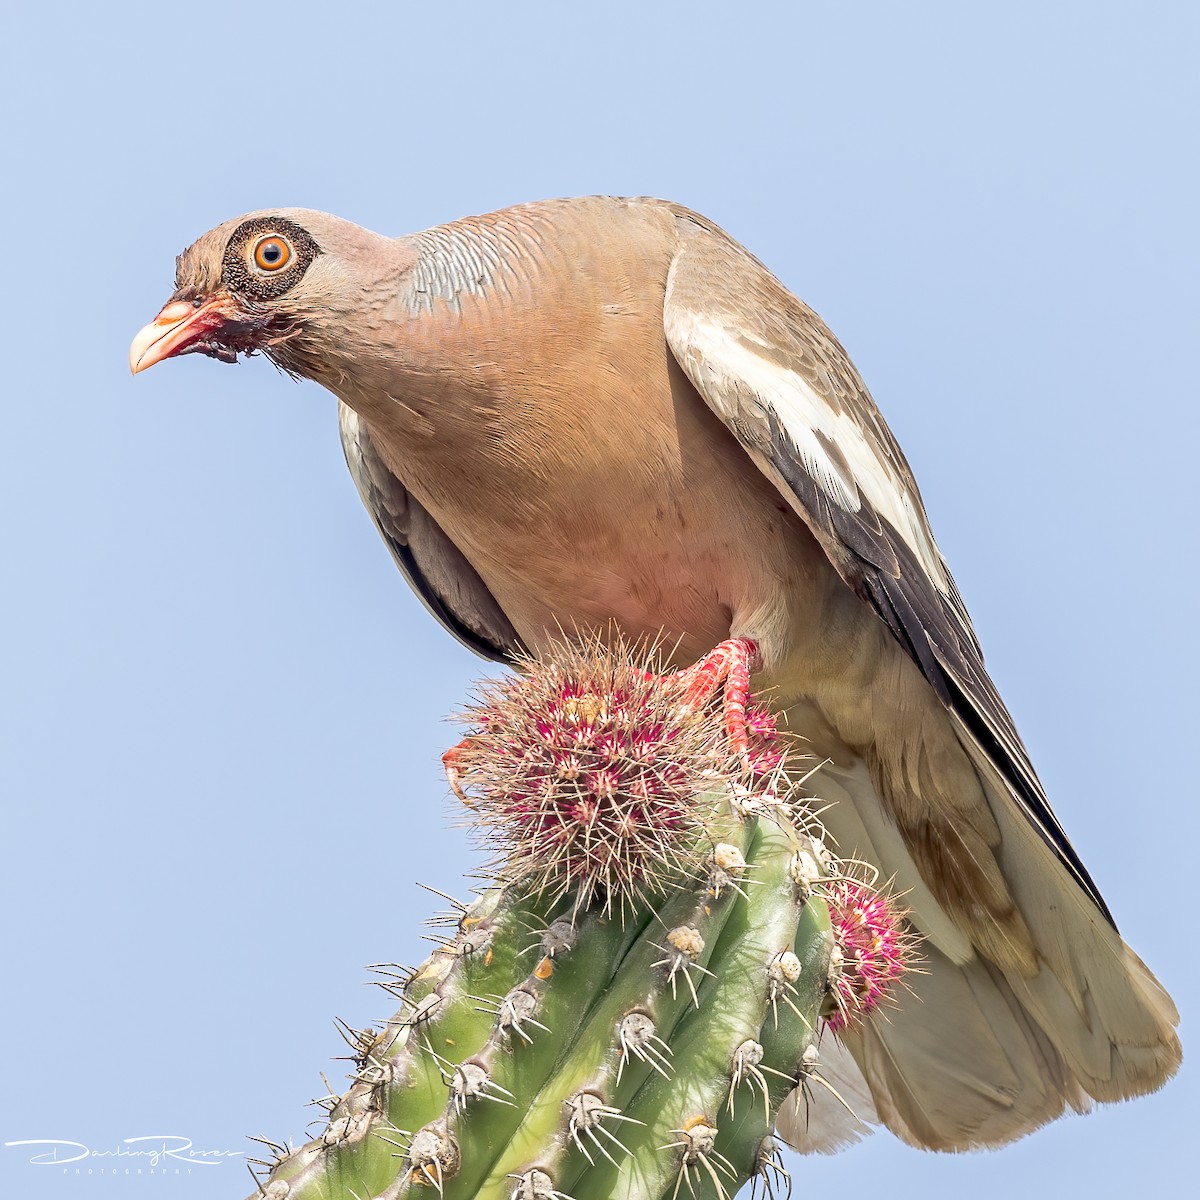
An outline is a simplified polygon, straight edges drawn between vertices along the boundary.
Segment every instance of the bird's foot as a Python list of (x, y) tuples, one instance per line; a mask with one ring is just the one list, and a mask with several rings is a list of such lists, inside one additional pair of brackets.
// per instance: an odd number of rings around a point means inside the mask
[(442, 762), (450, 788), (458, 799), (469, 806), (471, 802), (461, 783), (462, 769), (460, 764), (463, 757), (470, 748), (472, 737), (467, 737), (447, 750), (442, 756)]
[(707, 705), (722, 687), (722, 707), (731, 750), (748, 772), (753, 768), (747, 719), (747, 710), (750, 699), (750, 675), (762, 665), (757, 643), (747, 638), (733, 638), (721, 643), (696, 663), (678, 672), (675, 677), (686, 686), (681, 707), (684, 712), (694, 712)]

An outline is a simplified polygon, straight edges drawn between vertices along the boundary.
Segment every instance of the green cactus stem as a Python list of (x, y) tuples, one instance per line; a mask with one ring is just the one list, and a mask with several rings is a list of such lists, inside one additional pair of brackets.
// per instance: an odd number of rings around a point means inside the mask
[(770, 1188), (786, 1179), (771, 1130), (785, 1096), (809, 1078), (824, 1017), (844, 1023), (880, 1001), (902, 970), (909, 947), (895, 912), (862, 884), (849, 884), (809, 830), (813, 821), (787, 794), (769, 716), (751, 713), (759, 761), (770, 761), (771, 775), (746, 780), (723, 746), (720, 714), (679, 714), (679, 690), (625, 653), (592, 646), (564, 652), (552, 666), (494, 687), (472, 714), (476, 732), (455, 754), (455, 782), (494, 857), (495, 884), (457, 912), (455, 932), (416, 969), (380, 967), (381, 985), (401, 1000), (401, 1010), (378, 1030), (346, 1031), (357, 1069), (348, 1092), (323, 1098), (329, 1121), (321, 1135), (294, 1151), (278, 1147), (256, 1194), (276, 1200), (394, 1200), (402, 1196), (471, 1200), (728, 1197), (756, 1176)]

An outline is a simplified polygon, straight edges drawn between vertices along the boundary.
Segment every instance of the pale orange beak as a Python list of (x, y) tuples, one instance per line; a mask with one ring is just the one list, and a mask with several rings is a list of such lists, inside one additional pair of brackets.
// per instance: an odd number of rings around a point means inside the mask
[(174, 301), (166, 305), (151, 323), (142, 328), (134, 338), (130, 348), (130, 365), (132, 373), (136, 374), (165, 359), (182, 353), (197, 342), (210, 336), (239, 315), (233, 310), (229, 296), (219, 296), (198, 306), (185, 301)]

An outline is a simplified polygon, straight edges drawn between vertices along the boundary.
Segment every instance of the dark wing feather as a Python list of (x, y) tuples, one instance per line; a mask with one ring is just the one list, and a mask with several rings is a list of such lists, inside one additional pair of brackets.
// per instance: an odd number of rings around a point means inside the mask
[(1050, 807), (1013, 722), (985, 668), (980, 647), (959, 594), (935, 544), (912, 472), (848, 357), (819, 317), (792, 295), (750, 254), (701, 217), (679, 210), (680, 245), (668, 279), (664, 321), (669, 348), (705, 401), (726, 423), (810, 527), (844, 580), (872, 607), (999, 772), (1030, 821), (1111, 924), (1112, 916)]
[(430, 613), (463, 644), (487, 659), (508, 663), (523, 652), (520, 639), (479, 575), (440, 527), (385, 464), (373, 445), (368, 426), (349, 406), (339, 404), (339, 427), (347, 464), (362, 500), (403, 574)]

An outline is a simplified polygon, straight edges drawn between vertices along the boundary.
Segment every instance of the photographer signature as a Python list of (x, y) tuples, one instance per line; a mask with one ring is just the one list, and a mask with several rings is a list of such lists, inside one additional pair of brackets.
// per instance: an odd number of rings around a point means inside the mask
[(29, 1161), (33, 1165), (57, 1166), (94, 1160), (135, 1160), (156, 1169), (168, 1162), (181, 1162), (189, 1165), (220, 1165), (222, 1160), (242, 1156), (241, 1151), (195, 1149), (190, 1138), (176, 1135), (149, 1135), (122, 1139), (121, 1145), (111, 1149), (93, 1149), (81, 1142), (63, 1139), (24, 1139), (5, 1142), (6, 1147), (35, 1147)]

